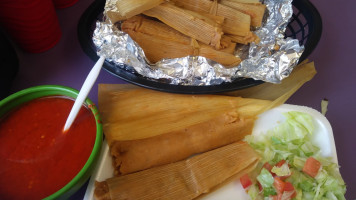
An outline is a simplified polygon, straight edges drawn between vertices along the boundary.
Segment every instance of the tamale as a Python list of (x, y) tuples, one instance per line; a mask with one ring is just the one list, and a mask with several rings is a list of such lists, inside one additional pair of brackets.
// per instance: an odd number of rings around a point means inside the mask
[(238, 57), (233, 55), (235, 49), (236, 43), (231, 42), (231, 38), (227, 37), (223, 37), (221, 45), (225, 47), (225, 49), (217, 50), (210, 46), (200, 43), (196, 43), (190, 38), (170, 27), (160, 22), (148, 19), (141, 16), (136, 16), (124, 21), (121, 26), (122, 30), (129, 34), (132, 39), (137, 42), (144, 51), (147, 58), (150, 62), (155, 63), (163, 59), (184, 57), (189, 55), (196, 56), (202, 56), (215, 61), (225, 66), (226, 67), (238, 65), (242, 60)]
[(110, 10), (107, 14), (110, 19), (112, 23), (123, 20), (142, 13), (143, 11), (148, 10), (164, 2), (164, 0), (117, 0), (116, 4), (117, 12), (111, 11)]
[(259, 27), (262, 25), (262, 21), (266, 8), (267, 7), (263, 4), (248, 4), (244, 3), (236, 2), (233, 0), (222, 0), (218, 1), (222, 4), (235, 9), (251, 16), (251, 26), (258, 27)]
[(119, 21), (126, 19), (127, 18), (122, 17), (118, 12), (109, 10), (110, 11), (106, 11), (108, 12), (106, 13), (108, 17), (111, 22), (112, 23), (114, 24)]
[(226, 37), (228, 37), (234, 42), (247, 45), (248, 44), (252, 42), (259, 43), (260, 39), (255, 33), (251, 32), (249, 34), (245, 36), (231, 35), (226, 35)]
[[(264, 111), (271, 103), (271, 101), (216, 95), (189, 95), (165, 93), (144, 89), (134, 89), (108, 93), (105, 97), (105, 101), (100, 100), (104, 97), (99, 97), (99, 105), (103, 123), (104, 133), (108, 142), (109, 146), (115, 141), (141, 139), (176, 131), (183, 130), (187, 127), (204, 122), (230, 111), (235, 111), (240, 119), (244, 119), (253, 118)], [(230, 118), (224, 118), (228, 123)]]
[(215, 50), (206, 45), (202, 44), (200, 46), (199, 51), (199, 55), (207, 58), (217, 62), (221, 64), (226, 68), (235, 67), (233, 66), (238, 66), (241, 62), (242, 61), (240, 57), (232, 55), (232, 54), (235, 50), (236, 43), (232, 43), (229, 48), (226, 48), (222, 50), (218, 51)]
[[(224, 33), (243, 36), (247, 35), (250, 31), (251, 21), (251, 17), (248, 15), (239, 11), (229, 7), (221, 4), (214, 1), (206, 0), (171, 0), (178, 6), (190, 10), (197, 12), (215, 14), (218, 16), (223, 16), (225, 19), (222, 25), (222, 29)], [(214, 11), (216, 13), (210, 13)]]
[(220, 42), (221, 42), (221, 45), (222, 49), (220, 49), (220, 51), (232, 54), (234, 53), (236, 45), (236, 43), (232, 42), (232, 39), (231, 38), (226, 36), (227, 35), (223, 35)]
[(143, 33), (150, 36), (154, 37), (163, 38), (166, 40), (177, 42), (184, 44), (190, 44), (191, 40), (190, 38), (185, 35), (161, 22), (149, 19), (143, 16), (140, 15), (129, 18), (122, 23), (121, 28), (124, 32), (133, 31)]
[[(154, 37), (159, 37), (184, 44), (190, 44), (192, 39), (168, 26), (163, 23), (146, 18), (140, 15), (129, 18), (124, 21), (121, 26), (121, 30), (132, 30), (150, 35)], [(224, 35), (222, 35), (220, 43), (221, 43), (221, 49), (218, 50), (232, 54), (234, 51), (236, 44), (232, 42), (231, 38)], [(220, 17), (214, 18), (214, 16), (210, 16), (219, 23), (222, 19)]]
[(182, 160), (198, 153), (204, 152), (242, 140), (247, 135), (252, 133), (252, 131), (256, 117), (240, 118), (235, 110), (225, 113), (204, 122), (192, 125), (180, 130), (168, 132), (164, 134), (139, 140), (114, 141), (110, 147), (111, 154), (113, 157), (113, 164), (116, 175), (126, 174)]
[(239, 177), (243, 173), (247, 173), (251, 171), (256, 167), (259, 157), (251, 147), (246, 142), (238, 142), (207, 152), (179, 162), (169, 164), (122, 176), (110, 178), (105, 181), (96, 183), (94, 194), (97, 200), (124, 199), (170, 199), (178, 199), (182, 200), (195, 198), (202, 194), (206, 193), (230, 178), (234, 176)]
[(251, 4), (260, 4), (261, 3), (260, 0), (229, 0), (231, 1), (240, 3)]
[(166, 40), (165, 38), (153, 37), (149, 35), (140, 32), (136, 32), (131, 30), (123, 30), (127, 33), (128, 33), (133, 40), (138, 43), (143, 50), (147, 59), (152, 63), (155, 63), (163, 59), (167, 59), (184, 57), (190, 55), (194, 55), (194, 50), (192, 46), (190, 45), (184, 44), (170, 40)]
[(144, 14), (156, 18), (175, 29), (184, 34), (201, 42), (205, 44), (210, 45), (218, 49), (220, 48), (220, 40), (223, 33), (220, 24), (219, 26), (217, 22), (211, 23), (214, 20), (207, 20), (208, 18), (198, 13), (192, 14), (192, 12), (186, 10), (178, 7), (170, 3), (164, 3), (142, 13)]

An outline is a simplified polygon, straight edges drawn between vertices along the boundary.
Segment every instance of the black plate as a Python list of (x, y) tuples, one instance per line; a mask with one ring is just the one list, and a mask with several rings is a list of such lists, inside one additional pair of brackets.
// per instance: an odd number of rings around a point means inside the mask
[[(123, 63), (122, 66), (117, 66), (109, 62), (105, 61), (103, 68), (115, 76), (125, 81), (142, 87), (165, 92), (189, 94), (208, 94), (232, 91), (247, 88), (258, 85), (265, 82), (248, 78), (243, 78), (237, 79), (230, 83), (224, 83), (219, 85), (205, 86), (194, 86), (174, 85), (166, 83), (163, 81), (153, 79), (145, 77), (137, 73), (125, 70), (126, 67)], [(316, 46), (320, 38), (322, 30), (322, 24), (320, 15), (314, 6), (307, 0), (294, 0), (293, 5), (294, 13), (286, 31), (286, 37), (297, 38), (300, 42), (300, 44), (305, 44), (305, 50), (299, 61), (300, 62), (307, 58)], [(78, 35), (79, 41), (84, 51), (95, 63), (99, 58), (92, 40), (92, 35), (95, 28), (95, 22), (102, 19), (102, 15), (105, 3), (105, 0), (95, 0), (86, 10), (81, 17), (78, 26)]]

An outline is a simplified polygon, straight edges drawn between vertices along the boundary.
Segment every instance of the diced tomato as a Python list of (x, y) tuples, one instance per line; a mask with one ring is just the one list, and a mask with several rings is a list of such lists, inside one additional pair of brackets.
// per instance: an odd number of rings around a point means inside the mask
[(290, 192), (294, 192), (292, 196), (290, 197), (293, 198), (297, 195), (294, 187), (292, 184), (293, 183), (287, 182), (285, 182), (284, 189), (284, 191)]
[(267, 161), (263, 166), (263, 168), (267, 169), (272, 175), (274, 177), (277, 175), (271, 171), (273, 167), (274, 166), (270, 165)]
[(256, 183), (258, 183), (259, 191), (262, 191), (263, 189), (262, 185), (258, 182)]
[(248, 175), (249, 174), (247, 174), (243, 175), (241, 178), (240, 176), (240, 181), (244, 189), (248, 188), (251, 184), (252, 186), (252, 182)]
[(321, 163), (319, 161), (312, 157), (309, 157), (306, 161), (302, 171), (310, 176), (314, 178), (318, 173), (319, 170), (321, 166)]
[(282, 200), (283, 193), (279, 193), (276, 195), (272, 196), (273, 200)]
[(280, 176), (279, 178), (283, 181), (290, 177), (292, 175), (288, 175), (284, 176)]
[(274, 166), (280, 167), (285, 163), (287, 162), (285, 160), (281, 160)]
[(289, 182), (285, 182), (284, 189), (284, 191), (293, 191), (295, 189), (293, 185), (291, 185), (293, 184)]
[(285, 185), (285, 181), (284, 183), (279, 177), (275, 177), (274, 179), (274, 183), (273, 184), (278, 194), (279, 193), (283, 193)]
[(267, 169), (270, 173), (271, 171), (273, 167), (274, 166), (270, 165), (267, 161), (263, 166), (263, 168)]

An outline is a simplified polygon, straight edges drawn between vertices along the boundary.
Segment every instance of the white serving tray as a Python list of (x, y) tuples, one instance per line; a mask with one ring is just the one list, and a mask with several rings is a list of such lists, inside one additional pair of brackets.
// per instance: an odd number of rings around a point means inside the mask
[[(284, 104), (261, 114), (255, 123), (255, 126), (252, 134), (257, 136), (276, 126), (285, 120), (285, 117), (281, 114), (290, 111), (298, 111), (308, 113), (314, 118), (315, 132), (313, 135), (313, 141), (321, 150), (321, 155), (327, 157), (331, 157), (335, 163), (338, 163), (332, 128), (328, 120), (319, 112), (311, 108), (303, 106)], [(84, 198), (84, 200), (94, 200), (93, 196), (95, 181), (103, 181), (114, 176), (114, 170), (112, 166), (112, 162), (109, 151), (109, 147), (104, 139), (103, 148), (97, 166), (89, 182)], [(200, 199), (209, 200), (237, 200), (250, 199), (242, 187), (239, 180), (236, 180), (205, 196)]]

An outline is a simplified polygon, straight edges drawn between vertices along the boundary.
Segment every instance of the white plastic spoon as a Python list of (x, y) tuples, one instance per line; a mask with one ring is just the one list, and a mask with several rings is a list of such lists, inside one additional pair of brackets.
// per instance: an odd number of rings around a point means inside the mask
[(105, 57), (101, 56), (89, 73), (83, 85), (82, 86), (69, 115), (66, 122), (64, 127), (63, 132), (65, 132), (70, 128), (78, 113), (83, 103), (96, 80), (99, 74), (103, 64), (105, 60)]

